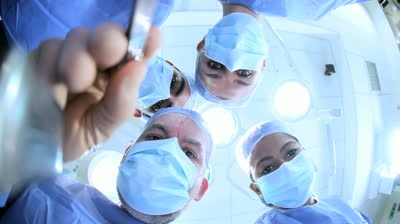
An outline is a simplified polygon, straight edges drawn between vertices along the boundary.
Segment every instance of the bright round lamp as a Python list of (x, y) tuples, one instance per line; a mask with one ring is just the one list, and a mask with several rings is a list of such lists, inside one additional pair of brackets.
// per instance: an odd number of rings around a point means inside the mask
[(284, 83), (278, 87), (274, 95), (273, 103), (273, 107), (276, 114), (282, 119), (288, 121), (296, 121), (306, 116), (306, 115), (310, 109), (311, 105), (311, 95), (309, 89), (303, 84), (299, 82), (295, 81), (290, 81)]

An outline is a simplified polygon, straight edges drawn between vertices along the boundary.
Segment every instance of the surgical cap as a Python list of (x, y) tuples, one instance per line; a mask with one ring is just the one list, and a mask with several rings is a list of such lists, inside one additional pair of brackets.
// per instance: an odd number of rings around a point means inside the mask
[[(145, 129), (158, 117), (165, 114), (171, 113), (175, 113), (182, 114), (188, 117), (195, 122), (200, 129), (206, 134), (207, 142), (206, 148), (207, 150), (207, 154), (210, 155), (213, 150), (214, 146), (213, 140), (207, 124), (200, 114), (192, 110), (187, 109), (180, 107), (169, 107), (167, 108), (163, 108), (159, 109), (153, 116), (152, 115), (145, 125)], [(206, 157), (209, 158), (209, 156)]]
[(142, 108), (148, 108), (159, 101), (167, 99), (170, 97), (170, 87), (174, 69), (172, 65), (168, 64), (163, 58), (159, 57), (153, 57), (148, 63), (148, 70), (145, 77), (140, 86), (139, 91), (139, 96), (137, 100), (138, 105)]
[(276, 133), (285, 133), (289, 134), (291, 133), (287, 127), (285, 125), (278, 121), (274, 120), (275, 121), (266, 122), (258, 124), (249, 129), (243, 136), (239, 142), (239, 146), (241, 150), (243, 158), (247, 161), (249, 157), (255, 146), (263, 137)]
[(244, 13), (238, 12), (229, 14), (223, 17), (214, 27), (210, 29), (205, 38), (204, 52), (205, 56), (222, 64), (230, 71), (235, 71), (241, 69), (254, 70), (258, 70), (262, 67), (264, 59), (266, 58), (268, 52), (268, 48), (264, 34), (263, 26), (254, 17)]

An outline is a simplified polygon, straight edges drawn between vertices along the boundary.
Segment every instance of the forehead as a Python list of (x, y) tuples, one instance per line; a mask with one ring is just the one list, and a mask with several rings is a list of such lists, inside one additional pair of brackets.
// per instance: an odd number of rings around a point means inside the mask
[(292, 138), (282, 133), (274, 133), (263, 137), (254, 147), (250, 155), (250, 164), (254, 164), (252, 163), (257, 161), (256, 160), (260, 158), (268, 155), (272, 155), (280, 152), (281, 147), (286, 143), (293, 140)]
[(189, 117), (183, 114), (177, 113), (166, 113), (168, 114), (163, 114), (154, 119), (148, 126), (145, 131), (150, 129), (153, 124), (159, 124), (165, 127), (168, 131), (170, 136), (177, 137), (183, 137), (187, 136), (191, 138), (195, 139), (199, 141), (205, 145), (206, 141), (206, 134), (204, 130), (194, 121)]

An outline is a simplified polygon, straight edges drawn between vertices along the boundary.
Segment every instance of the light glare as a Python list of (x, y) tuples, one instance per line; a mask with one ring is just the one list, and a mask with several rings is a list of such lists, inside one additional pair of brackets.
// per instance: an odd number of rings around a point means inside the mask
[(214, 141), (216, 145), (224, 145), (229, 143), (233, 138), (236, 134), (237, 128), (237, 123), (233, 113), (225, 109), (217, 107), (213, 107), (206, 110), (203, 115), (204, 120), (206, 121), (209, 128)]
[(305, 116), (309, 110), (311, 105), (311, 96), (309, 90), (302, 84), (298, 82), (292, 81), (282, 84), (277, 90), (274, 97), (274, 110), (279, 116), (285, 120), (294, 121), (299, 119)]

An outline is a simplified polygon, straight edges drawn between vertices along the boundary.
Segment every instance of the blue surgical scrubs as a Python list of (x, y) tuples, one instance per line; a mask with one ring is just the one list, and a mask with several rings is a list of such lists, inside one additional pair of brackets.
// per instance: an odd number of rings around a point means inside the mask
[(368, 0), (219, 0), (220, 2), (225, 3), (233, 3), (242, 5), (246, 7), (259, 14), (263, 14), (267, 15), (276, 16), (286, 17), (300, 19), (311, 19), (316, 20), (321, 18), (329, 12), (341, 6), (353, 3), (363, 2)]
[(8, 190), (7, 192), (1, 193), (0, 194), (0, 208), (5, 206), (6, 203), (10, 192)]
[(317, 203), (312, 205), (303, 206), (299, 208), (282, 210), (280, 209), (272, 209), (266, 213), (255, 222), (258, 224), (281, 224), (285, 223), (296, 224), (362, 224), (367, 224), (371, 222), (366, 217), (364, 218), (361, 213), (348, 206), (345, 202), (336, 197), (331, 197), (326, 199), (319, 199)]
[[(3, 23), (6, 35), (10, 43), (16, 44), (21, 48), (25, 50), (30, 51), (38, 47), (39, 43), (50, 38), (64, 38), (70, 29), (80, 26), (92, 29), (98, 25), (105, 22), (110, 22), (118, 24), (127, 29), (134, 0), (59, 0), (55, 1), (43, 0), (0, 0), (0, 13)], [(153, 25), (161, 25), (167, 18), (173, 9), (174, 0), (158, 0), (159, 2), (153, 21)]]
[(33, 183), (29, 186), (0, 219), (0, 223), (36, 224), (52, 224), (100, 223), (131, 223), (133, 224), (144, 223), (137, 220), (124, 210), (106, 198), (106, 197), (93, 187), (79, 183), (64, 175), (58, 175), (52, 177), (40, 180)]

